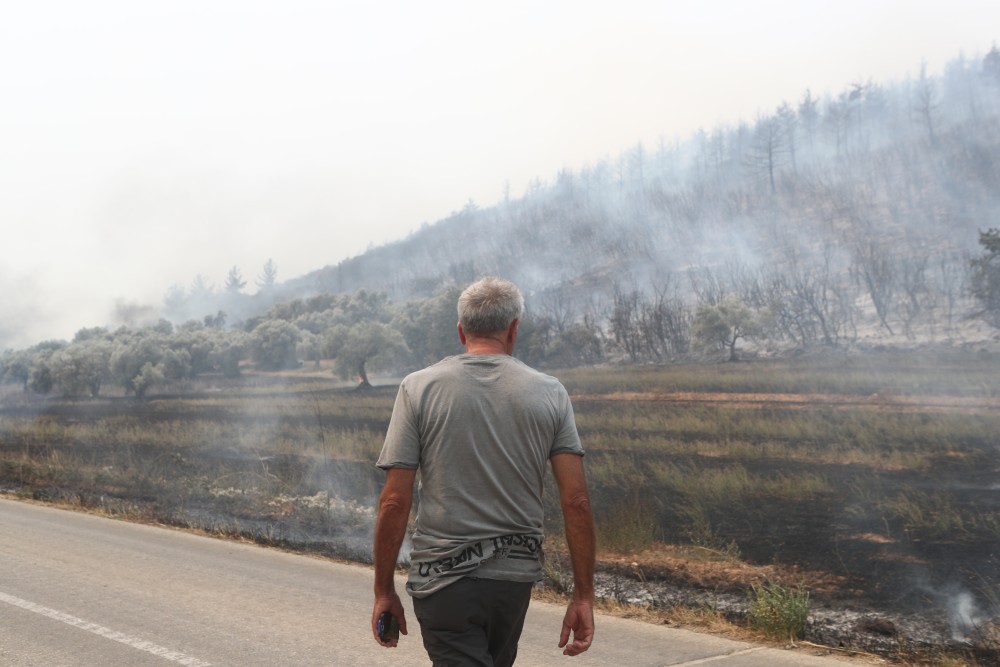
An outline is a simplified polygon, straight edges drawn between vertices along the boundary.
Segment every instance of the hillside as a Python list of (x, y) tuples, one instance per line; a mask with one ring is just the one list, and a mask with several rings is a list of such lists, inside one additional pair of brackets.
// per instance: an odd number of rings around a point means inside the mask
[(519, 334), (518, 356), (537, 367), (564, 368), (608, 361), (655, 362), (809, 351), (813, 347), (988, 343), (1000, 322), (1000, 255), (981, 232), (1000, 227), (1000, 53), (996, 47), (983, 60), (955, 60), (940, 77), (926, 76), (892, 84), (854, 83), (838, 94), (818, 97), (807, 91), (798, 100), (754, 119), (651, 148), (639, 144), (617, 156), (534, 183), (528, 192), (485, 208), (469, 201), (461, 210), (402, 239), (283, 283), (273, 281), (251, 296), (238, 283), (220, 293), (197, 279), (191, 289), (170, 292), (161, 321), (117, 329), (82, 328), (72, 342), (50, 341), (0, 356), (0, 376), (41, 393), (96, 394), (107, 381), (140, 396), (152, 385), (212, 372), (235, 375), (247, 359), (264, 371), (335, 358), (339, 374), (366, 382), (368, 370), (400, 374), (460, 350), (454, 335), (456, 288), (483, 274), (513, 278), (525, 291), (528, 311)]
[(718, 293), (734, 293), (751, 302), (753, 292), (780, 290), (786, 299), (795, 297), (794, 283), (822, 283), (842, 305), (868, 302), (888, 335), (945, 328), (963, 313), (969, 254), (977, 251), (978, 231), (997, 226), (1000, 194), (1000, 53), (995, 49), (980, 62), (956, 60), (940, 78), (925, 76), (896, 84), (856, 83), (836, 95), (818, 98), (807, 91), (798, 101), (746, 122), (701, 133), (685, 141), (653, 147), (638, 145), (618, 156), (575, 171), (565, 170), (521, 196), (482, 209), (470, 201), (462, 210), (403, 239), (285, 283), (288, 295), (378, 289), (397, 301), (429, 296), (442, 286), (464, 282), (484, 273), (509, 276), (537, 296), (530, 304), (536, 313), (553, 310), (545, 293), (558, 293), (560, 302), (570, 301), (571, 320), (587, 315), (609, 322), (615, 293), (675, 294), (689, 304), (717, 300)]

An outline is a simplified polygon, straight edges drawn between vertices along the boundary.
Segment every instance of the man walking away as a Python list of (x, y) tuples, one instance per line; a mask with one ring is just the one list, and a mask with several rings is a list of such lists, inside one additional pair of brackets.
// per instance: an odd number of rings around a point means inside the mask
[(406, 635), (406, 618), (392, 579), (407, 525), (416, 475), (420, 471), (419, 500), (407, 584), (426, 649), (435, 666), (506, 667), (513, 664), (533, 584), (542, 578), (543, 507), (542, 496), (546, 465), (551, 465), (558, 488), (574, 577), (574, 592), (565, 614), (558, 642), (565, 655), (575, 656), (589, 649), (594, 636), (593, 581), (595, 542), (589, 497), (582, 465), (583, 453), (567, 391), (558, 380), (530, 368), (512, 356), (524, 300), (515, 284), (496, 278), (483, 278), (465, 289), (458, 300), (458, 337), (467, 350), (407, 376), (400, 385), (378, 466), (388, 472), (379, 503), (374, 539), (375, 580), (372, 631), (381, 646), (397, 646), (396, 638), (378, 639), (379, 616), (388, 611)]

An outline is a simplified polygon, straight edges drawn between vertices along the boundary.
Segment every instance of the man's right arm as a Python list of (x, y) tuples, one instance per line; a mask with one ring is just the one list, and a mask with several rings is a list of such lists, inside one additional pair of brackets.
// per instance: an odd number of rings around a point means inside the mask
[[(559, 647), (564, 648), (564, 654), (572, 656), (582, 653), (590, 647), (594, 634), (594, 572), (596, 552), (596, 541), (590, 503), (581, 456), (574, 453), (552, 455), (550, 460), (559, 492), (565, 525), (565, 531), (573, 571), (574, 583), (573, 596), (566, 611), (560, 636)], [(573, 642), (568, 641), (572, 632)]]
[[(394, 577), (397, 558), (405, 534), (412, 501), (412, 491), (416, 470), (401, 468), (393, 468), (388, 470), (384, 487), (380, 496), (375, 525), (373, 553), (375, 569), (374, 593), (375, 599), (371, 622), (373, 634), (378, 642), (377, 619), (382, 612), (390, 611), (397, 619), (401, 633), (407, 634), (405, 616), (401, 602), (395, 589)], [(388, 645), (396, 645), (394, 640)]]

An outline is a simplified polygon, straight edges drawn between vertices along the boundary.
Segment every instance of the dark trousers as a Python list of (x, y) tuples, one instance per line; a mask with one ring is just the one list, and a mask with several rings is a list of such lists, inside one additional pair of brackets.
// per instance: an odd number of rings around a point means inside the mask
[(513, 664), (517, 651), (517, 646), (530, 600), (533, 583), (469, 578), (462, 578), (428, 597), (413, 599), (414, 611), (421, 628), (424, 646), (435, 667), (508, 667)]

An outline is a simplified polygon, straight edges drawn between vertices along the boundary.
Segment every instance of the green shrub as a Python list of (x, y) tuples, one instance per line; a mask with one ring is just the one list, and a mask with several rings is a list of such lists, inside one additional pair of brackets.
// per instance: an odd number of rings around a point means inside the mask
[(809, 592), (800, 586), (793, 588), (774, 583), (753, 585), (750, 597), (748, 612), (748, 621), (751, 627), (762, 631), (768, 635), (777, 639), (794, 639), (803, 637), (810, 607)]

